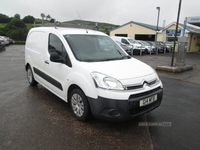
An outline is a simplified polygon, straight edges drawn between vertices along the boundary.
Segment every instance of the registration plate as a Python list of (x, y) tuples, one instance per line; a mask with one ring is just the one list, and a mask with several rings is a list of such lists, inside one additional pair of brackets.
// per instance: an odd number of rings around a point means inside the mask
[(149, 97), (142, 100), (140, 100), (140, 107), (147, 105), (157, 100), (157, 95), (156, 95)]

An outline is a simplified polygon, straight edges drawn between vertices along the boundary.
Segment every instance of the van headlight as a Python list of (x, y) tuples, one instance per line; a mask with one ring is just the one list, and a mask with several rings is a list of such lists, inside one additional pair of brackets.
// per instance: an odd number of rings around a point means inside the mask
[(96, 87), (108, 90), (124, 90), (124, 87), (121, 82), (116, 79), (115, 79), (111, 77), (98, 72), (92, 72), (91, 75), (95, 83)]
[(159, 85), (160, 82), (161, 88), (163, 88), (163, 86), (162, 82), (159, 77), (156, 71), (152, 68), (152, 69), (156, 75), (157, 77), (156, 81)]

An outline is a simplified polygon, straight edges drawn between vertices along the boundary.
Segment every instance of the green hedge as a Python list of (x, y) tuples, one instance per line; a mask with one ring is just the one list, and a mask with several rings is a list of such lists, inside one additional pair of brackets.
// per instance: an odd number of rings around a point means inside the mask
[(24, 45), (25, 45), (25, 42), (27, 41), (15, 41), (15, 44)]

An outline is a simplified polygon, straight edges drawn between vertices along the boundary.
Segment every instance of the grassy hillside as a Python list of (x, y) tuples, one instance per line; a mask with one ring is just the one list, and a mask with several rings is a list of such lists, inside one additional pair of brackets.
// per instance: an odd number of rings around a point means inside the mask
[(77, 25), (83, 25), (92, 26), (96, 26), (96, 25), (98, 26), (98, 30), (104, 32), (108, 34), (110, 30), (111, 30), (119, 26), (120, 25), (108, 24), (110, 23), (95, 22), (91, 21), (79, 20), (74, 20), (70, 21), (63, 22), (60, 24), (72, 25), (70, 26)]
[[(114, 29), (115, 28), (119, 26), (117, 25), (107, 23), (97, 22), (90, 21), (80, 20), (74, 20), (70, 21), (60, 22), (60, 24), (66, 27), (76, 27), (74, 28), (78, 27), (79, 29), (79, 25), (82, 26), (80, 25), (86, 26), (83, 28), (88, 28), (92, 27), (92, 29), (97, 29), (95, 28), (97, 24), (97, 27), (98, 31), (105, 32), (103, 33), (109, 34), (110, 30)], [(35, 26), (31, 23), (26, 23), (27, 28), (28, 30), (34, 27)], [(42, 24), (42, 19), (35, 19), (35, 23), (38, 24)], [(3, 29), (6, 25), (6, 23), (0, 23), (0, 29), (3, 30)], [(45, 20), (43, 21), (44, 25), (46, 23), (51, 23), (47, 20)]]
[(73, 20), (71, 21), (66, 21), (62, 23), (71, 24), (77, 24), (86, 25), (90, 25), (95, 26), (96, 24), (97, 23), (98, 23), (98, 26), (107, 26), (111, 27), (109, 26), (115, 27), (119, 25), (110, 24), (108, 23), (96, 22), (83, 20)]
[[(35, 23), (40, 24), (42, 24), (42, 19), (35, 19)], [(45, 20), (43, 20), (43, 23), (49, 23), (51, 21)]]

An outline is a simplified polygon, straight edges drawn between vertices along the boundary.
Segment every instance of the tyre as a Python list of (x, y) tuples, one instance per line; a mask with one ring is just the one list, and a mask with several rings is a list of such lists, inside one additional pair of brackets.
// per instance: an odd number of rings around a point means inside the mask
[(145, 50), (145, 54), (149, 54), (148, 50), (146, 48)]
[(27, 71), (27, 79), (30, 85), (32, 86), (36, 86), (38, 83), (39, 82), (35, 81), (33, 74), (33, 73), (30, 66), (28, 66)]
[(80, 120), (78, 121), (82, 121), (84, 122), (88, 120), (91, 116), (91, 113), (88, 101), (84, 93), (79, 89), (75, 89), (71, 92), (70, 99), (70, 105), (72, 112), (76, 119)]

